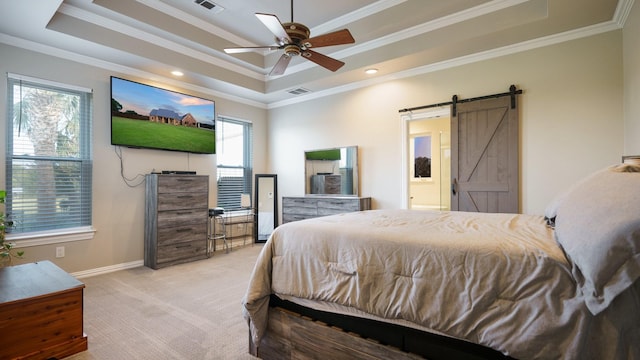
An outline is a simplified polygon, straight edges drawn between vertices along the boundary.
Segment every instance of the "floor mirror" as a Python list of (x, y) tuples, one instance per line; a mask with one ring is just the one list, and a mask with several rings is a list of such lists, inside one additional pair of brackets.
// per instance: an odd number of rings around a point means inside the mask
[(255, 194), (254, 198), (256, 211), (255, 218), (255, 243), (266, 242), (269, 237), (278, 224), (277, 179), (277, 175), (273, 174), (255, 174)]

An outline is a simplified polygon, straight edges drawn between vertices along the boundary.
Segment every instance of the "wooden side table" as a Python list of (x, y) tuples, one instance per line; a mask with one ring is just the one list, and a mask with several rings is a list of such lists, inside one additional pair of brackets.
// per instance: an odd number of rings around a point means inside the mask
[(62, 358), (86, 350), (88, 346), (87, 336), (83, 331), (83, 294), (84, 284), (49, 261), (0, 268), (0, 334), (2, 334), (2, 346), (0, 346), (0, 359), (37, 359)]

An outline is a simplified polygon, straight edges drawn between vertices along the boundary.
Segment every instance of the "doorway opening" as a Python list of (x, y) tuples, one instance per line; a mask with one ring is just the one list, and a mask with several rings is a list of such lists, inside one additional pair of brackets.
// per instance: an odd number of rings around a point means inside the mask
[(402, 115), (403, 139), (403, 208), (421, 210), (451, 210), (451, 139), (450, 106), (445, 107), (435, 108), (424, 111)]

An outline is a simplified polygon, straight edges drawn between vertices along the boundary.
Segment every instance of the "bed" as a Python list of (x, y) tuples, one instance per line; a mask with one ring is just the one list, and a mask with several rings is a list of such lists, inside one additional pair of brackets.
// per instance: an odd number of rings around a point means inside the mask
[(346, 358), (485, 358), (508, 357), (519, 359), (640, 359), (640, 254), (640, 167), (625, 164), (608, 167), (579, 182), (551, 203), (542, 217), (537, 215), (397, 210), (374, 210), (336, 215), (288, 223), (276, 228), (259, 255), (243, 303), (243, 313), (249, 324), (251, 353), (262, 358), (339, 358), (341, 353)]

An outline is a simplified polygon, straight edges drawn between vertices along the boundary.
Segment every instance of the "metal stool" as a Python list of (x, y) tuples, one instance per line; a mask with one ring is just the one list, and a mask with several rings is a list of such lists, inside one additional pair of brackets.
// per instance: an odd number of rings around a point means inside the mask
[(223, 240), (224, 248), (227, 253), (229, 249), (226, 238), (226, 226), (224, 216), (224, 209), (219, 207), (215, 208), (209, 209), (208, 241), (207, 248), (207, 257), (210, 257), (216, 249), (216, 240)]

